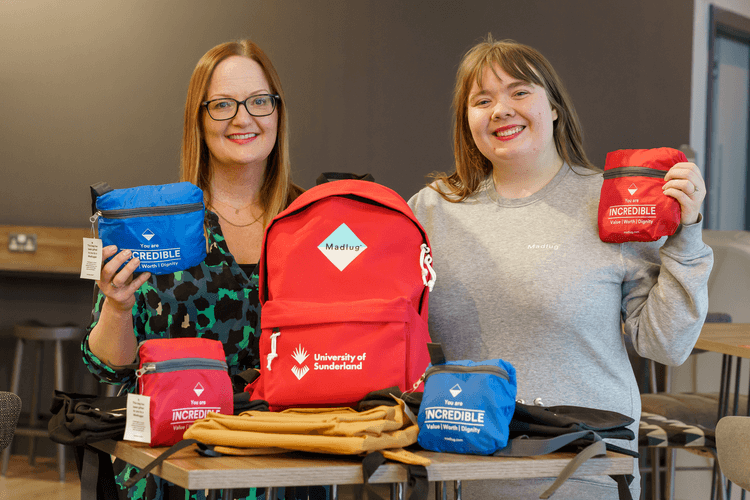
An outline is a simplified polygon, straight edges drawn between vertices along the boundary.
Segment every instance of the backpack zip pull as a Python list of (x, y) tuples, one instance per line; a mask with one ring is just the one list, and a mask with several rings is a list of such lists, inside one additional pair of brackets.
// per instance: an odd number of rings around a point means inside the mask
[(267, 356), (267, 369), (271, 372), (271, 363), (274, 358), (278, 357), (276, 350), (276, 340), (280, 333), (279, 328), (275, 328), (273, 333), (270, 338), (271, 340), (271, 352)]
[(135, 372), (136, 377), (139, 378), (146, 374), (146, 373), (155, 372), (156, 370), (156, 364), (154, 363), (144, 363), (142, 367)]
[(96, 230), (96, 226), (98, 219), (101, 215), (101, 211), (98, 211), (92, 215), (89, 220), (90, 220), (91, 226), (91, 233), (93, 238), (96, 238), (97, 233)]
[(415, 392), (418, 388), (421, 383), (425, 381), (426, 375), (426, 370), (421, 376), (412, 386), (412, 388), (404, 392), (403, 394), (409, 394)]
[[(430, 248), (424, 242), (421, 246), (420, 259), (420, 265), (422, 272), (422, 276), (423, 284), (428, 287), (430, 292), (432, 291), (436, 280), (436, 275), (431, 265), (433, 260), (430, 254)], [(428, 281), (428, 275), (430, 276)]]

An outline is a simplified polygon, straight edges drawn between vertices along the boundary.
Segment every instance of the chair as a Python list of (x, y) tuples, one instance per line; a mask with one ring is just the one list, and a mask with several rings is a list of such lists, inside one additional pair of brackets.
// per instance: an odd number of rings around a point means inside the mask
[[(27, 322), (14, 325), (14, 335), (16, 339), (16, 346), (11, 385), (11, 392), (15, 394), (19, 393), (24, 349), (27, 343), (37, 344), (36, 359), (32, 389), (32, 398), (30, 408), (30, 421), (28, 426), (16, 426), (15, 435), (29, 436), (29, 463), (33, 465), (35, 460), (35, 438), (48, 436), (46, 425), (42, 426), (38, 418), (40, 389), (44, 372), (43, 359), (44, 343), (52, 342), (55, 350), (54, 365), (55, 390), (64, 390), (63, 375), (64, 364), (62, 343), (66, 341), (80, 341), (84, 333), (84, 329), (76, 326), (67, 325), (61, 326), (50, 326), (35, 322)], [(65, 445), (57, 444), (57, 454), (59, 477), (61, 482), (65, 482)], [(11, 450), (8, 446), (3, 450), (1, 475), (5, 476), (7, 472)]]
[(21, 408), (21, 400), (19, 396), (11, 392), (0, 391), (0, 451), (5, 450), (10, 444), (13, 438), (16, 428)]
[(728, 480), (746, 490), (750, 490), (750, 418), (737, 416), (728, 416), (720, 419), (716, 427), (716, 436), (719, 466)]
[[(706, 322), (733, 322), (750, 323), (750, 308), (746, 307), (750, 299), (750, 231), (727, 231), (703, 230), (703, 241), (714, 250), (714, 265), (708, 282), (709, 302), (710, 311)], [(678, 421), (687, 426), (701, 426), (711, 435), (706, 437), (711, 445), (705, 448), (701, 454), (715, 454), (714, 431), (721, 415), (726, 414), (733, 400), (737, 414), (747, 414), (747, 396), (704, 394), (681, 393), (675, 394), (671, 392), (671, 370), (668, 366), (663, 369), (664, 383), (662, 392), (658, 392), (659, 364), (649, 361), (649, 394), (642, 394), (642, 413), (654, 414)], [(667, 498), (672, 499), (675, 473), (675, 448), (681, 448), (693, 451), (698, 450), (675, 443), (664, 443), (658, 447), (667, 447), (666, 464)], [(652, 446), (652, 483), (655, 494), (660, 490), (658, 470), (658, 448)], [(730, 369), (731, 363), (725, 355), (726, 370)], [(738, 373), (741, 365), (738, 359), (737, 368)], [(695, 349), (693, 354), (704, 352)], [(718, 467), (714, 467), (715, 473), (719, 473)], [(714, 475), (714, 487), (718, 483)], [(647, 423), (641, 422), (648, 430)], [(712, 499), (715, 491), (712, 487)]]
[[(670, 500), (674, 498), (674, 490), (676, 449), (682, 449), (716, 460), (715, 427), (726, 403), (719, 393), (671, 393), (671, 367), (664, 367), (664, 392), (656, 392), (659, 385), (657, 381), (658, 363), (649, 360), (649, 382), (650, 393), (641, 394), (642, 410), (639, 437), (639, 444), (651, 448), (651, 485), (655, 497), (661, 489), (659, 475), (660, 465), (659, 450), (663, 448), (666, 452), (665, 466), (666, 470), (666, 498)], [(732, 317), (724, 313), (709, 313), (705, 322), (726, 323), (732, 321)], [(739, 415), (747, 410), (747, 396), (741, 396), (734, 401), (738, 404)], [(691, 355), (699, 354), (705, 351), (695, 349)], [(718, 468), (714, 467), (714, 471), (718, 474)]]

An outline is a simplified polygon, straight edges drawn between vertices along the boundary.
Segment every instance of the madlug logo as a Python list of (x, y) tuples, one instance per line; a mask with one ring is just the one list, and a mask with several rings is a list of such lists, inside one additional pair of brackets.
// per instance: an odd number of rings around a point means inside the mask
[(343, 223), (321, 243), (318, 248), (332, 264), (334, 264), (341, 272), (368, 247), (351, 231), (351, 229), (344, 223)]
[(454, 385), (449, 391), (454, 398), (458, 396), (462, 391), (461, 386), (460, 388), (459, 384)]

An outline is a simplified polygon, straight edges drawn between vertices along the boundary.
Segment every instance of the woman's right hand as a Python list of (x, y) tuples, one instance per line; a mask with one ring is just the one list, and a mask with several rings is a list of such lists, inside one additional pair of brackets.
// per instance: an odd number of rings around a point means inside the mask
[(140, 262), (138, 258), (130, 258), (132, 253), (129, 249), (118, 252), (116, 245), (110, 245), (102, 249), (103, 260), (113, 257), (101, 268), (100, 280), (96, 283), (107, 298), (109, 305), (121, 311), (131, 311), (135, 301), (135, 291), (146, 282), (152, 273), (144, 272), (135, 278), (132, 277)]

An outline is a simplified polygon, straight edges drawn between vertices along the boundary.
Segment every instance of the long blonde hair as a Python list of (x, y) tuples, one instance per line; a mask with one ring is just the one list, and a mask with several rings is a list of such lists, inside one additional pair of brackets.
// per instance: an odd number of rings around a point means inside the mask
[(463, 56), (458, 69), (453, 96), (454, 124), (454, 151), (455, 171), (451, 174), (438, 173), (431, 175), (434, 179), (442, 181), (442, 185), (431, 184), (447, 201), (460, 202), (477, 191), (483, 181), (492, 171), (493, 165), (479, 150), (474, 141), (468, 122), (468, 98), (474, 82), (481, 86), (481, 78), (485, 69), (498, 66), (513, 78), (543, 87), (553, 108), (559, 117), (553, 123), (553, 136), (557, 152), (568, 165), (575, 165), (598, 170), (587, 158), (582, 145), (582, 129), (571, 100), (555, 70), (542, 54), (530, 47), (511, 40), (495, 41), (490, 34), (485, 41), (478, 43)]
[(190, 79), (185, 106), (183, 136), (181, 154), (181, 181), (191, 182), (205, 191), (206, 197), (210, 196), (211, 169), (209, 167), (209, 152), (203, 136), (201, 112), (211, 78), (217, 65), (228, 57), (235, 56), (243, 56), (254, 60), (261, 66), (270, 85), (270, 91), (280, 96), (277, 103), (278, 123), (276, 143), (268, 157), (262, 183), (259, 192), (259, 200), (264, 213), (264, 226), (290, 203), (302, 190), (291, 182), (291, 170), (289, 156), (289, 143), (288, 120), (285, 99), (279, 76), (270, 60), (258, 46), (249, 40), (239, 40), (218, 45), (206, 52), (197, 64)]

